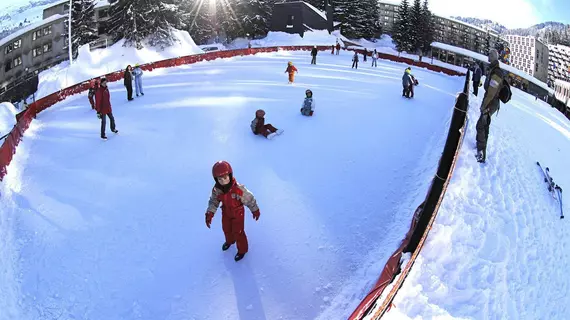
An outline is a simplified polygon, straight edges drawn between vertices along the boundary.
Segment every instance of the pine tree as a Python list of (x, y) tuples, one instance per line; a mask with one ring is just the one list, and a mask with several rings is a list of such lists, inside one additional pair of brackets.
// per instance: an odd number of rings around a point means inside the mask
[[(71, 17), (71, 27), (72, 49), (73, 57), (76, 58), (78, 53), (78, 48), (93, 41), (98, 39), (96, 24), (95, 19), (94, 0), (72, 0)], [(68, 30), (66, 27), (66, 33)]]
[(420, 49), (425, 56), (431, 49), (431, 44), (434, 40), (435, 34), (435, 24), (433, 15), (429, 9), (428, 4), (428, 0), (424, 0), (422, 8), (421, 30)]
[(215, 17), (215, 7), (210, 7), (207, 2), (199, 0), (190, 0), (185, 2), (185, 7), (189, 8), (186, 20), (187, 29), (194, 41), (198, 44), (206, 44), (209, 39), (215, 36), (217, 31)]
[(184, 16), (179, 10), (179, 8), (173, 0), (163, 0), (159, 2), (151, 0), (119, 0), (112, 4), (110, 11), (111, 17), (109, 21), (110, 29), (110, 33), (116, 41), (121, 39), (125, 39), (124, 46), (134, 46), (138, 49), (142, 48), (144, 39), (149, 37), (149, 45), (164, 47), (173, 44), (174, 40), (171, 28), (180, 28), (184, 26), (183, 20)]
[(407, 51), (405, 52), (411, 51), (411, 42), (410, 33), (411, 29), (410, 14), (410, 10), (408, 0), (402, 0), (402, 1), (398, 9), (398, 18), (394, 25), (394, 30), (392, 37), (394, 43), (398, 52)]
[(410, 33), (410, 46), (411, 52), (415, 53), (419, 50), (421, 46), (422, 30), (422, 13), (420, 0), (414, 0), (414, 3), (411, 9), (410, 14), (410, 20), (411, 24)]
[(235, 11), (239, 18), (238, 20), (239, 24), (239, 31), (237, 36), (244, 36), (248, 34), (252, 37), (259, 36), (267, 34), (270, 28), (270, 25), (273, 7), (277, 0), (238, 0), (236, 3), (236, 7)]

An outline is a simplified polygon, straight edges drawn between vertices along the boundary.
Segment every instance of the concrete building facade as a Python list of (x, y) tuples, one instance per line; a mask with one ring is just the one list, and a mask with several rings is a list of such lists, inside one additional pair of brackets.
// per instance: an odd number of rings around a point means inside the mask
[(561, 45), (548, 45), (549, 50), (548, 73), (548, 82), (549, 86), (554, 86), (556, 80), (562, 80), (566, 82), (570, 82), (570, 47), (565, 46)]
[(541, 81), (546, 83), (548, 79), (549, 59), (549, 50), (547, 45), (535, 37), (530, 36), (506, 35), (505, 37), (510, 44), (511, 56), (511, 65), (516, 68), (525, 72)]
[[(69, 59), (68, 48), (68, 40), (67, 36), (69, 8), (68, 1), (61, 1), (43, 10), (43, 20), (32, 24), (0, 40), (0, 60), (3, 64), (0, 68), (0, 95), (35, 76), (40, 72), (62, 62)], [(95, 9), (95, 17), (100, 38), (99, 43), (100, 48), (108, 44), (106, 23), (108, 19), (109, 2), (99, 1)]]
[[(489, 36), (491, 46), (494, 46), (497, 41), (502, 38), (495, 32), (490, 30), (486, 30), (455, 19), (435, 15), (435, 32), (434, 41), (448, 44), (479, 53), (484, 53), (487, 48), (487, 36)], [(401, 3), (388, 0), (379, 0), (380, 19), (383, 29), (383, 33), (392, 34), (395, 22), (398, 20), (398, 8)]]

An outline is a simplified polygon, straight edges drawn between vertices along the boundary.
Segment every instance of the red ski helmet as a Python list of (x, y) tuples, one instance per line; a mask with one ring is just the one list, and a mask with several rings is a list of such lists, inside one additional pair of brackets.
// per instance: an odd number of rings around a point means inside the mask
[(218, 161), (213, 165), (212, 172), (214, 179), (218, 177), (223, 176), (227, 174), (232, 174), (233, 172), (231, 165), (226, 161)]
[(260, 109), (256, 111), (256, 117), (260, 118), (265, 116), (265, 111), (261, 109)]

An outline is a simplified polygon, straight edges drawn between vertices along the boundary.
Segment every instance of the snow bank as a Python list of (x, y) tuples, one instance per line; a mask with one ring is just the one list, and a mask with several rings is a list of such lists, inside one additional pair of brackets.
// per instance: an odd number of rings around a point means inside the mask
[(8, 102), (0, 103), (0, 137), (4, 136), (10, 132), (16, 123), (16, 117), (17, 111), (13, 104)]
[(79, 49), (79, 53), (78, 57), (70, 67), (68, 60), (39, 74), (39, 84), (36, 98), (41, 98), (59, 90), (92, 78), (123, 69), (128, 65), (142, 64), (181, 56), (203, 53), (186, 31), (174, 30), (174, 36), (177, 41), (174, 45), (163, 50), (151, 47), (146, 47), (140, 50), (132, 47), (123, 47), (124, 40), (120, 41), (108, 48), (89, 51), (88, 45), (83, 46)]

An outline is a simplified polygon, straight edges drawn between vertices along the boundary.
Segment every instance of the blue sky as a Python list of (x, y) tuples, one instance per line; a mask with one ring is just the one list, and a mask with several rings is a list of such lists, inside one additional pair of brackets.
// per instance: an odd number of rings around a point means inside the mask
[(484, 19), (490, 19), (502, 24), (508, 28), (525, 28), (546, 21), (556, 21), (566, 23), (570, 23), (570, 0), (429, 0), (429, 5), (433, 13), (445, 16), (461, 16), (474, 17)]

